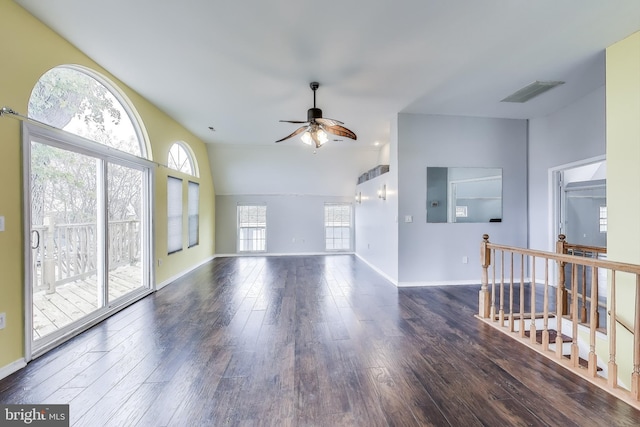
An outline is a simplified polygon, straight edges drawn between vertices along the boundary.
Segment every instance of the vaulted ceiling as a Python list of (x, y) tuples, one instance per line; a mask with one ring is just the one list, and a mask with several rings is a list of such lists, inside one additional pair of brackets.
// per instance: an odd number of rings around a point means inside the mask
[[(304, 120), (313, 100), (309, 82), (320, 81), (316, 102), (326, 117), (338, 119), (358, 134), (358, 142), (347, 140), (337, 143), (366, 147), (389, 140), (389, 121), (399, 112), (511, 118), (532, 118), (556, 111), (604, 84), (604, 48), (640, 29), (640, 0), (323, 0), (254, 0), (224, 1), (112, 0), (105, 2), (78, 0), (14, 0), (140, 94), (146, 97), (207, 143), (226, 144), (272, 144), (298, 127), (278, 120)], [(563, 85), (524, 104), (500, 103), (501, 99), (535, 80), (563, 80)], [(280, 144), (296, 144), (300, 141), (290, 140)]]

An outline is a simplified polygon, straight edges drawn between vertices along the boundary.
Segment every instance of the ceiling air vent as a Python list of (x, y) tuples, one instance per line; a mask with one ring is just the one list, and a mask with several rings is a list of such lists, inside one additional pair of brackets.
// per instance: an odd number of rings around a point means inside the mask
[(523, 103), (557, 86), (566, 83), (562, 81), (535, 81), (505, 98), (500, 101), (503, 102), (508, 102)]

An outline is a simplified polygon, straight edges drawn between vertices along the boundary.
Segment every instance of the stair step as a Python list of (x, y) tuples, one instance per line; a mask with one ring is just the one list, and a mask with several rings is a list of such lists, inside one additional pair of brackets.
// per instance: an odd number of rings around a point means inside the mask
[[(579, 358), (578, 361), (579, 366), (583, 368), (588, 369), (588, 361), (582, 358)], [(563, 355), (563, 357), (570, 360), (571, 356), (569, 355)], [(602, 371), (602, 368), (598, 367), (597, 366), (597, 371)]]
[[(548, 330), (549, 336), (549, 344), (553, 344), (556, 342), (557, 332), (556, 330), (551, 329)], [(543, 330), (536, 330), (536, 341), (538, 344), (542, 344), (542, 336)], [(572, 338), (562, 334), (561, 337), (563, 343), (568, 343), (572, 342)], [(530, 330), (525, 330), (525, 336), (530, 337)]]
[[(519, 320), (521, 317), (520, 313), (513, 313), (511, 314), (505, 313), (504, 316), (505, 319), (509, 319), (512, 316), (514, 320)], [(535, 319), (543, 319), (544, 317), (544, 313), (535, 313)], [(528, 320), (532, 318), (532, 317), (531, 313), (525, 313), (522, 317), (526, 320)], [(555, 314), (551, 313), (550, 313), (546, 316), (550, 319), (555, 318)], [(495, 314), (495, 320), (499, 320), (499, 314)]]
[[(557, 330), (548, 330), (549, 334), (549, 343), (554, 344), (556, 340), (557, 334)], [(588, 361), (580, 357), (578, 361), (579, 366), (583, 368), (588, 369)], [(536, 341), (538, 344), (542, 344), (542, 330), (536, 330)], [(561, 337), (563, 343), (572, 343), (572, 338), (562, 334)], [(562, 356), (568, 360), (571, 358), (570, 354), (567, 354)], [(528, 329), (525, 333), (525, 337), (530, 337), (530, 332)], [(603, 368), (597, 367), (597, 371), (602, 371)]]

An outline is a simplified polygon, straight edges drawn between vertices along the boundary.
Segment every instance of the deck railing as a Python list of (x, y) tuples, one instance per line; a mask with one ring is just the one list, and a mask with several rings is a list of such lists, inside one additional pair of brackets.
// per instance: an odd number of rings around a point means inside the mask
[[(482, 282), (479, 297), (479, 318), (513, 336), (532, 348), (591, 381), (611, 393), (640, 408), (640, 265), (621, 263), (602, 259), (602, 248), (566, 244), (564, 235), (558, 240), (557, 253), (507, 246), (489, 242), (489, 236), (485, 234), (481, 246)], [(625, 295), (624, 299), (634, 299), (632, 304), (627, 304), (626, 311), (617, 311), (619, 295)], [(603, 302), (599, 295), (598, 284), (604, 285), (608, 280), (609, 298)], [(632, 360), (631, 366), (618, 366), (618, 360)], [(608, 328), (601, 327), (603, 318), (609, 317)], [(620, 344), (618, 339), (620, 334), (625, 334)], [(583, 257), (584, 253), (597, 254)], [(631, 354), (618, 353), (631, 350)], [(634, 311), (629, 315), (629, 305)], [(626, 321), (621, 318), (624, 313)]]
[[(80, 280), (97, 273), (97, 267), (96, 262), (98, 249), (96, 227), (96, 223), (70, 224), (57, 224), (49, 218), (45, 218), (43, 226), (32, 226), (32, 278), (35, 291), (44, 290), (48, 293), (54, 293), (57, 286), (73, 281)], [(121, 220), (108, 222), (108, 257), (110, 270), (125, 265), (131, 265), (140, 260), (140, 220)]]

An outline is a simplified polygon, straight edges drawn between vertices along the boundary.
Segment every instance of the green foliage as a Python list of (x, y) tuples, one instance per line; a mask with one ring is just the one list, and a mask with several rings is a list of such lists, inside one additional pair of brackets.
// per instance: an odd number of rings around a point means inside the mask
[[(85, 126), (73, 130), (78, 136), (136, 155), (140, 155), (140, 144), (126, 116), (122, 126), (118, 128), (124, 113), (121, 105), (106, 87), (89, 75), (70, 68), (57, 67), (44, 74), (33, 89), (29, 103), (29, 117), (63, 130), (75, 118), (81, 120)], [(34, 225), (42, 224), (45, 217), (50, 217), (60, 224), (94, 223), (97, 217), (98, 201), (98, 159), (48, 145), (33, 142), (31, 146), (31, 169), (32, 221)], [(107, 167), (108, 210), (109, 220), (127, 219), (133, 217), (140, 217), (142, 173), (129, 168), (114, 165), (110, 163)]]
[(114, 103), (114, 99), (108, 89), (91, 77), (81, 72), (72, 69), (59, 67), (51, 70), (44, 74), (36, 84), (32, 92), (28, 105), (29, 117), (57, 128), (62, 129), (75, 117), (80, 118), (88, 125), (92, 123), (101, 131), (105, 131), (105, 115), (109, 117), (114, 124), (118, 124), (121, 119), (121, 113)]

